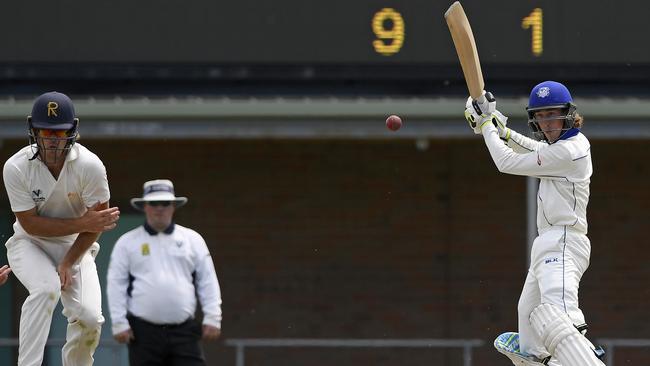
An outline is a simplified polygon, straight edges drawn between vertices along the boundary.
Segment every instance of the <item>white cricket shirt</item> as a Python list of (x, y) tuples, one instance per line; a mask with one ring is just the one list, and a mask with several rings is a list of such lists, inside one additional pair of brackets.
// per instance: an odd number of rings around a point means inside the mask
[[(67, 154), (65, 163), (59, 176), (56, 180), (43, 162), (38, 159), (29, 160), (34, 156), (30, 146), (24, 147), (6, 161), (3, 170), (3, 177), (11, 207), (13, 212), (23, 212), (36, 207), (39, 216), (58, 218), (74, 218), (82, 216), (89, 208), (98, 202), (102, 203), (109, 201), (110, 197), (106, 170), (100, 159), (93, 152), (76, 142)], [(16, 219), (13, 228), (15, 233), (14, 237), (28, 238), (56, 257), (66, 253), (69, 248), (74, 242), (78, 234), (56, 237), (41, 237), (28, 234)]]
[(571, 227), (583, 234), (587, 234), (587, 227), (586, 210), (589, 198), (589, 190), (590, 178), (593, 171), (590, 150), (590, 144), (586, 137), (576, 129), (567, 132), (568, 137), (551, 144), (534, 140), (512, 131), (508, 147), (500, 140), (496, 127), (489, 123), (482, 129), (484, 139), (493, 160), (500, 171), (506, 173), (541, 178), (537, 198), (538, 207), (537, 214), (537, 221), (538, 231), (554, 226), (566, 226)]
[(179, 324), (195, 316), (197, 293), (200, 300), (204, 316), (203, 323), (221, 328), (221, 292), (211, 256), (204, 239), (195, 231), (177, 224), (173, 224), (164, 232), (156, 233), (150, 227), (141, 226), (122, 235), (113, 248), (107, 276), (107, 291), (113, 335), (130, 329), (127, 318), (127, 312), (154, 324)]

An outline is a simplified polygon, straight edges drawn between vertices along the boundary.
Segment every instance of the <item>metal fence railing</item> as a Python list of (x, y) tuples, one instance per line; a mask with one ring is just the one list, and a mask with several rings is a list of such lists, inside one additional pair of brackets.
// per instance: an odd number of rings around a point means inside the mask
[[(111, 365), (116, 366), (122, 365), (121, 357), (121, 353), (125, 349), (125, 345), (118, 343), (112, 339), (104, 339), (102, 338), (98, 347), (98, 349), (109, 349), (111, 353), (112, 360)], [(18, 338), (0, 338), (0, 347), (18, 347), (19, 343)], [(47, 340), (46, 347), (62, 347), (66, 342), (66, 340), (62, 338), (53, 338)]]
[(309, 339), (247, 338), (245, 339), (226, 339), (225, 344), (236, 348), (236, 366), (245, 366), (245, 348), (250, 347), (323, 347), (359, 348), (462, 348), (463, 354), (463, 366), (472, 366), (472, 349), (483, 345), (484, 341), (477, 339)]
[(614, 366), (614, 359), (615, 349), (618, 347), (650, 347), (650, 339), (634, 339), (612, 338), (597, 338), (597, 343), (605, 348), (606, 352), (605, 356), (606, 358), (606, 366)]
[[(472, 349), (484, 346), (484, 341), (479, 339), (318, 339), (298, 338), (294, 339), (288, 338), (233, 338), (225, 340), (225, 344), (236, 349), (236, 366), (245, 366), (245, 348), (272, 347), (283, 347), (287, 348), (298, 347), (327, 347), (350, 348), (458, 348), (462, 349), (463, 366), (472, 366)], [(604, 347), (606, 351), (605, 362), (607, 366), (615, 366), (614, 358), (616, 349), (629, 347), (636, 348), (650, 347), (650, 339), (600, 338), (596, 340), (598, 344)], [(112, 357), (112, 365), (122, 365), (122, 354), (125, 350), (125, 346), (110, 339), (102, 339), (99, 348), (110, 350)], [(18, 347), (18, 338), (0, 338), (0, 347)], [(50, 347), (55, 346), (60, 347), (65, 344), (65, 339), (54, 338), (47, 341), (46, 346)]]

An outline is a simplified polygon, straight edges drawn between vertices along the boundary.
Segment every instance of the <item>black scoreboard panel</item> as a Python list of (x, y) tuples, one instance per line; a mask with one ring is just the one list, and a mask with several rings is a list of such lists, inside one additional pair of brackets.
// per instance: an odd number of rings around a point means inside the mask
[[(452, 1), (420, 0), (153, 0), (64, 0), (4, 1), (0, 33), (0, 65), (40, 64), (68, 65), (100, 63), (106, 65), (152, 64), (185, 65), (317, 65), (340, 66), (368, 65), (387, 66), (395, 65), (450, 66), (457, 65), (457, 58), (443, 15)], [(510, 65), (539, 68), (545, 65), (576, 67), (582, 65), (625, 66), (650, 65), (650, 47), (647, 42), (649, 3), (643, 0), (596, 1), (580, 0), (556, 1), (530, 1), (516, 0), (498, 1), (468, 0), (462, 2), (472, 25), (482, 63), (486, 65)]]

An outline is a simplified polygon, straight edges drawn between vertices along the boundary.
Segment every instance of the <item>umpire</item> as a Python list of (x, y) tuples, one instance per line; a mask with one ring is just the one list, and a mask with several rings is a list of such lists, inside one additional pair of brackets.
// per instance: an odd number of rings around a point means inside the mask
[[(146, 223), (120, 237), (113, 248), (107, 277), (107, 291), (113, 335), (118, 342), (128, 344), (130, 366), (147, 365), (195, 366), (206, 365), (199, 342), (201, 338), (209, 340), (219, 338), (221, 330), (221, 296), (219, 284), (208, 248), (200, 234), (173, 222), (173, 213), (187, 202), (187, 198), (175, 196), (172, 182), (168, 180), (153, 180), (145, 183), (143, 197), (131, 199), (132, 206), (146, 214)], [(202, 329), (194, 320), (198, 295), (204, 315)]]

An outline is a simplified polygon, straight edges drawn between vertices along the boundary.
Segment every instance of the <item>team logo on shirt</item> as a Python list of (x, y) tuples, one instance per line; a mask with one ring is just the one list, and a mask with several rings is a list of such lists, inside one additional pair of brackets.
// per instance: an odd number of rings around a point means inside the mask
[(143, 243), (141, 246), (141, 252), (142, 256), (146, 256), (150, 255), (150, 251), (149, 244), (147, 243)]
[(176, 241), (176, 245), (179, 249), (183, 244), (183, 242), (181, 241)]
[(39, 189), (35, 190), (32, 190), (32, 198), (34, 202), (41, 202), (45, 201), (45, 197), (42, 196), (42, 191)]

